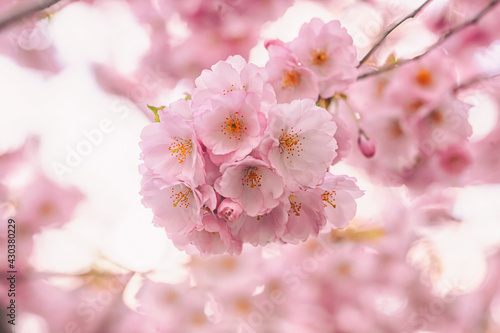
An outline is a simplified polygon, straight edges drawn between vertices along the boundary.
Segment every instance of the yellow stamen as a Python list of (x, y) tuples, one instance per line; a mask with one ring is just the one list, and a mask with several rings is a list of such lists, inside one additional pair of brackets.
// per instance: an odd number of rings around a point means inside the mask
[(224, 135), (228, 135), (228, 139), (236, 138), (237, 140), (241, 140), (241, 138), (247, 128), (244, 124), (243, 120), (244, 116), (239, 114), (239, 112), (235, 112), (235, 114), (225, 118), (225, 121), (220, 125), (221, 129), (220, 130)]
[(336, 204), (332, 203), (336, 200), (334, 197), (336, 195), (336, 191), (324, 191), (321, 196), (322, 200), (326, 203), (324, 203), (324, 207), (327, 207), (327, 204), (331, 205), (334, 208), (336, 208)]
[[(300, 202), (295, 201), (295, 198), (298, 198), (294, 195), (290, 195), (289, 197), (289, 201), (291, 206), (291, 210), (294, 212), (295, 216), (300, 216), (301, 204)], [(290, 213), (289, 214), (290, 216)]]
[(188, 208), (190, 204), (189, 201), (190, 197), (192, 194), (192, 190), (188, 188), (184, 188), (184, 189), (176, 193), (174, 188), (171, 189), (172, 195), (171, 193), (170, 197), (174, 202), (172, 203), (174, 207), (184, 208)]
[(171, 155), (176, 157), (177, 158), (179, 163), (183, 163), (186, 159), (188, 155), (192, 152), (193, 148), (193, 145), (191, 140), (182, 139), (177, 137), (174, 137), (174, 142), (172, 142), (168, 148), (171, 152)]
[(312, 64), (316, 66), (321, 66), (327, 62), (328, 62), (329, 58), (329, 57), (325, 51), (323, 50), (315, 50), (311, 53), (312, 59)]
[(285, 71), (283, 77), (283, 81), (282, 90), (286, 90), (285, 89), (297, 87), (301, 82), (301, 74), (297, 71), (293, 69), (289, 71)]
[(286, 158), (291, 162), (290, 157), (296, 156), (300, 158), (300, 152), (305, 151), (301, 148), (302, 144), (301, 139), (305, 141), (305, 136), (299, 137), (300, 130), (295, 134), (292, 126), (290, 130), (285, 133), (284, 129), (280, 129), (283, 133), (279, 139), (279, 144), (280, 154), (286, 153)]
[(240, 183), (244, 186), (250, 186), (250, 188), (260, 187), (261, 185), (262, 176), (258, 172), (258, 167), (247, 167), (244, 172), (244, 175), (242, 179), (242, 183)]

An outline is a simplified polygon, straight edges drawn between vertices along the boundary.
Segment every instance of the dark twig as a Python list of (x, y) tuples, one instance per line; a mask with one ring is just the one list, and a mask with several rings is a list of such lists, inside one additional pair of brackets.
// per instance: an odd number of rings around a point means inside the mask
[(489, 4), (475, 16), (471, 19), (466, 21), (450, 30), (442, 36), (423, 53), (413, 58), (401, 60), (393, 64), (388, 65), (382, 67), (375, 71), (359, 75), (358, 80), (383, 73), (405, 64), (419, 59), (435, 49), (441, 45), (449, 38), (453, 35), (459, 32), (467, 27), (472, 25), (476, 23), (485, 15), (496, 5), (500, 2), (500, 0), (494, 0)]
[(423, 4), (407, 16), (395, 24), (382, 35), (381, 37), (374, 45), (369, 51), (360, 61), (358, 67), (359, 67), (365, 63), (369, 58), (381, 45), (388, 35), (408, 19), (413, 18), (429, 3), (433, 0), (426, 0)]
[(15, 6), (10, 10), (5, 13), (4, 15), (0, 15), (0, 30), (1, 30), (23, 19), (28, 17), (33, 14), (43, 10), (61, 1), (62, 0), (38, 0), (26, 5), (25, 3)]
[(471, 78), (456, 86), (453, 90), (454, 94), (455, 93), (461, 90), (466, 89), (480, 82), (482, 82), (500, 77), (500, 73), (496, 73), (498, 74), (489, 75), (485, 75), (483, 74), (475, 76)]

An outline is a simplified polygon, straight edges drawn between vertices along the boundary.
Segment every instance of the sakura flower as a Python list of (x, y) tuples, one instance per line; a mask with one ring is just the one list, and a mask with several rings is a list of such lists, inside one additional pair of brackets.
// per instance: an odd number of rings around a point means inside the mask
[(173, 284), (159, 283), (146, 279), (137, 294), (137, 298), (139, 302), (141, 310), (148, 316), (148, 320), (155, 322), (156, 332), (209, 332), (214, 330), (213, 322), (211, 323), (204, 312), (204, 307), (207, 301), (207, 295), (199, 288), (194, 288), (189, 285), (189, 281), (185, 281), (179, 284)]
[(308, 98), (316, 100), (319, 94), (318, 80), (313, 72), (305, 66), (301, 65), (295, 55), (285, 46), (277, 42), (268, 42), (267, 49), (269, 53), (269, 60), (266, 65), (266, 69), (269, 74), (269, 82), (273, 85), (278, 103), (289, 103), (295, 99)]
[(421, 119), (413, 125), (421, 143), (421, 149), (425, 154), (430, 155), (438, 148), (443, 148), (451, 144), (461, 143), (472, 134), (472, 128), (467, 119), (470, 105), (463, 102), (456, 98), (449, 96), (445, 96), (442, 100), (427, 112), (421, 114)]
[(231, 229), (232, 233), (238, 236), (243, 242), (252, 244), (254, 246), (261, 245), (263, 246), (280, 238), (284, 232), (288, 218), (286, 205), (281, 204), (267, 213), (255, 216), (242, 215), (238, 221), (234, 225)]
[(216, 180), (214, 186), (215, 190), (223, 196), (231, 199), (242, 206), (245, 212), (250, 216), (255, 216), (265, 214), (280, 203), (281, 199), (285, 192), (283, 181), (279, 175), (272, 171), (269, 165), (262, 161), (249, 156), (241, 161), (231, 164), (226, 164), (222, 166), (222, 176)]
[(203, 184), (205, 180), (204, 162), (201, 149), (192, 126), (180, 117), (166, 113), (163, 113), (160, 118), (161, 122), (156, 122), (149, 125), (144, 128), (141, 134), (142, 141), (139, 144), (142, 150), (142, 158), (146, 167), (152, 171), (165, 177), (176, 177), (181, 180), (187, 181), (191, 181), (195, 186)]
[(323, 202), (325, 216), (329, 224), (337, 228), (345, 228), (355, 216), (357, 205), (355, 200), (363, 195), (363, 193), (356, 184), (356, 179), (352, 177), (348, 177), (344, 175), (336, 176), (331, 174), (327, 174), (324, 182), (319, 187), (322, 191), (321, 198)]
[(336, 156), (337, 143), (334, 137), (337, 127), (330, 113), (324, 109), (316, 106), (314, 100), (307, 99), (303, 100), (296, 100), (289, 104), (277, 104), (269, 113), (269, 136), (262, 141), (261, 151), (270, 164), (283, 178), (288, 188), (296, 191), (299, 187), (316, 186), (324, 176)]
[(337, 156), (333, 159), (332, 165), (334, 165), (342, 159), (346, 157), (350, 154), (352, 147), (351, 140), (351, 132), (348, 127), (346, 123), (338, 116), (333, 113), (330, 109), (329, 111), (332, 115), (332, 120), (336, 123), (337, 127), (334, 137), (337, 143), (338, 147), (336, 151)]
[[(162, 110), (158, 110), (160, 121), (169, 121), (170, 117), (167, 116), (174, 115), (178, 116), (182, 118), (188, 122), (193, 120), (193, 114), (192, 101), (182, 98), (178, 100), (173, 102), (167, 107)], [(166, 120), (163, 119), (165, 115), (167, 115)]]
[(437, 102), (450, 91), (457, 81), (452, 61), (443, 61), (443, 58), (447, 60), (447, 55), (439, 51), (434, 51), (425, 58), (401, 67), (401, 70), (395, 72), (387, 86), (387, 99), (393, 104), (397, 104), (401, 106), (406, 116), (411, 116), (422, 111), (427, 111), (429, 106)]
[(208, 213), (203, 216), (202, 225), (196, 225), (194, 229), (189, 233), (184, 235), (174, 234), (169, 235), (176, 247), (184, 250), (189, 254), (200, 254), (203, 256), (218, 254), (240, 254), (242, 250), (242, 242), (232, 236), (228, 224), (211, 213)]
[(17, 218), (24, 226), (29, 226), (30, 231), (34, 233), (39, 231), (44, 227), (59, 227), (70, 220), (77, 205), (83, 198), (82, 193), (75, 188), (65, 188), (44, 176), (39, 174), (31, 184), (25, 188), (20, 196), (18, 205)]
[(268, 77), (266, 71), (253, 64), (249, 64), (240, 56), (231, 56), (225, 61), (221, 61), (211, 67), (211, 70), (204, 70), (200, 76), (195, 81), (196, 88), (192, 91), (193, 106), (197, 107), (204, 103), (206, 99), (218, 95), (224, 96), (230, 92), (238, 90), (254, 93), (258, 96), (262, 106), (262, 111), (266, 112), (276, 101), (275, 93), (271, 85), (267, 81)]
[(209, 151), (212, 161), (216, 164), (228, 163), (241, 159), (251, 152), (260, 142), (266, 126), (266, 119), (264, 114), (260, 110), (260, 103), (256, 94), (239, 91), (235, 91), (222, 96), (216, 96), (206, 101), (206, 103), (200, 107), (194, 121), (194, 125), (197, 135)]
[(327, 99), (336, 93), (344, 91), (348, 86), (356, 80), (357, 76), (357, 68), (358, 62), (356, 56), (356, 50), (353, 45), (353, 41), (344, 28), (342, 28), (339, 21), (331, 21), (325, 24), (321, 19), (314, 18), (308, 23), (303, 25), (300, 30), (298, 37), (291, 42), (286, 44), (298, 58), (301, 63), (315, 73), (319, 80), (320, 96)]
[(198, 230), (198, 228), (190, 234), (190, 241), (200, 250), (201, 254), (222, 254), (226, 253), (231, 254), (240, 254), (242, 250), (242, 242), (232, 236), (226, 223), (223, 220), (217, 219), (214, 215), (208, 214), (203, 218), (203, 229)]
[(189, 184), (174, 178), (166, 178), (147, 172), (143, 175), (141, 195), (144, 197), (142, 201), (145, 206), (152, 209), (155, 216), (153, 222), (157, 225), (162, 227), (169, 233), (177, 233), (184, 234), (191, 231), (197, 225), (201, 225), (202, 213), (203, 206), (205, 205), (211, 209), (215, 209), (215, 194), (210, 186), (206, 185), (202, 185), (196, 188)]
[(284, 242), (291, 243), (297, 243), (298, 240), (305, 241), (310, 235), (317, 236), (321, 228), (325, 225), (326, 221), (324, 213), (324, 208), (320, 190), (316, 188), (314, 189), (303, 190), (291, 193), (288, 198), (290, 206), (288, 213), (288, 221), (286, 225), (286, 229), (284, 234), (281, 238)]

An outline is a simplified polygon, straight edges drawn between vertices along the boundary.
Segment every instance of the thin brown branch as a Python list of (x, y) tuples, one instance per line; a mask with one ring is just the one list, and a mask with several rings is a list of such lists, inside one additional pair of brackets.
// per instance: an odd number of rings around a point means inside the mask
[(5, 28), (38, 12), (48, 8), (53, 5), (61, 1), (62, 0), (36, 0), (31, 3), (27, 4), (22, 3), (7, 11), (4, 15), (0, 15), (0, 31)]
[(426, 5), (432, 1), (433, 0), (426, 0), (421, 6), (416, 9), (411, 13), (395, 24), (384, 33), (381, 37), (374, 45), (365, 56), (361, 59), (359, 63), (358, 68), (366, 62), (369, 58), (381, 45), (388, 35), (403, 23), (409, 19), (415, 17)]
[(456, 86), (453, 90), (454, 94), (455, 93), (461, 90), (466, 89), (478, 83), (494, 79), (500, 77), (500, 73), (496, 73), (498, 74), (488, 75), (478, 75), (471, 78)]
[(500, 2), (500, 0), (494, 0), (487, 5), (487, 6), (471, 19), (466, 21), (459, 25), (451, 29), (446, 33), (442, 36), (423, 53), (413, 58), (401, 60), (395, 63), (390, 65), (384, 66), (375, 71), (359, 75), (358, 80), (383, 73), (410, 62), (415, 61), (426, 55), (440, 46), (451, 37), (451, 36), (476, 23), (492, 9), (496, 5)]

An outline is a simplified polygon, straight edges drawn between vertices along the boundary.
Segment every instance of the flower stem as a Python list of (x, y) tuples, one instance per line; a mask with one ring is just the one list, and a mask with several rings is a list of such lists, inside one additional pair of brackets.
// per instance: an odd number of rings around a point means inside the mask
[(365, 56), (361, 59), (359, 63), (358, 68), (364, 64), (369, 58), (381, 45), (388, 35), (408, 19), (413, 18), (429, 3), (433, 0), (427, 0), (419, 7), (411, 13), (395, 24), (384, 33), (381, 37), (374, 45)]
[(436, 48), (440, 46), (453, 35), (461, 31), (467, 27), (472, 25), (478, 22), (485, 15), (492, 10), (492, 8), (500, 2), (500, 0), (493, 0), (482, 10), (476, 15), (472, 18), (455, 27), (451, 29), (446, 33), (442, 36), (423, 53), (413, 58), (401, 60), (393, 64), (388, 65), (382, 67), (375, 71), (359, 75), (358, 80), (367, 78), (376, 75), (381, 74), (388, 71), (401, 66), (410, 62), (415, 61), (426, 55)]
[(0, 30), (1, 30), (21, 20), (26, 18), (31, 15), (46, 9), (62, 0), (41, 0), (39, 1), (33, 1), (29, 4), (25, 4), (23, 3), (14, 7), (4, 15), (0, 16)]

